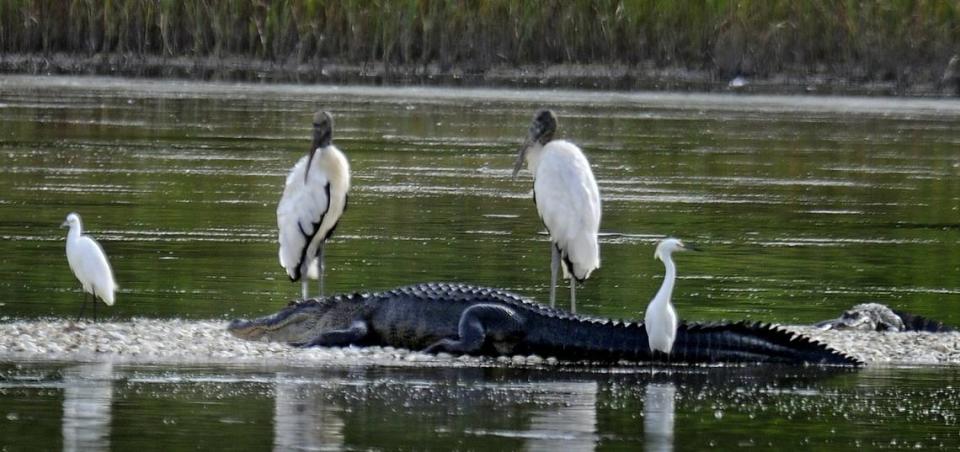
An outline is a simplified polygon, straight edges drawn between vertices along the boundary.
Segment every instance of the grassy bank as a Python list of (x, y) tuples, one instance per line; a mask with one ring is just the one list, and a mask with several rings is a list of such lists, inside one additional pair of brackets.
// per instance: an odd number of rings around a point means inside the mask
[(627, 0), (555, 0), (533, 1), (491, 0), (298, 0), (0, 0), (0, 52), (6, 55), (74, 55), (84, 59), (99, 55), (126, 55), (130, 58), (240, 59), (320, 68), (327, 64), (381, 64), (387, 74), (393, 68), (434, 67), (436, 71), (475, 73), (498, 67), (593, 65), (690, 70), (726, 77), (739, 73), (760, 77), (782, 74), (839, 76), (855, 82), (884, 81), (905, 84), (937, 81), (951, 55), (960, 50), (960, 2), (945, 0), (887, 1), (835, 0), (703, 0), (681, 1)]

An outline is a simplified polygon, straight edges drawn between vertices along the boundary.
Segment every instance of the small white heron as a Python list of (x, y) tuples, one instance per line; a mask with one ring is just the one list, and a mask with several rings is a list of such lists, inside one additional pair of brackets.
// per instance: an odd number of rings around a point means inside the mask
[(529, 129), (527, 140), (520, 149), (513, 173), (515, 178), (525, 161), (534, 178), (534, 200), (539, 214), (550, 235), (551, 243), (551, 276), (550, 299), (551, 306), (555, 306), (558, 268), (563, 268), (563, 277), (570, 279), (570, 295), (571, 311), (576, 312), (575, 288), (577, 281), (584, 281), (600, 264), (598, 234), (601, 215), (601, 206), (598, 187), (586, 157), (576, 145), (564, 140), (554, 140), (557, 124), (556, 116), (549, 109), (537, 112)]
[(349, 164), (344, 154), (332, 144), (333, 119), (329, 112), (319, 111), (313, 117), (313, 140), (308, 154), (300, 159), (287, 176), (284, 190), (277, 208), (277, 222), (279, 230), (279, 261), (292, 281), (302, 280), (302, 298), (307, 298), (307, 273), (314, 261), (318, 261), (317, 270), (321, 298), (324, 291), (324, 244), (334, 231), (346, 207), (350, 181)]
[(661, 287), (646, 309), (644, 323), (651, 352), (662, 352), (666, 354), (670, 354), (675, 339), (678, 320), (676, 311), (671, 303), (671, 299), (676, 277), (676, 267), (672, 258), (673, 253), (693, 249), (684, 245), (681, 240), (673, 238), (666, 238), (659, 243), (653, 257), (662, 261), (665, 267), (665, 275)]
[(93, 295), (93, 301), (94, 311), (93, 318), (96, 322), (97, 297), (110, 307), (114, 304), (116, 285), (111, 268), (106, 255), (99, 243), (90, 237), (83, 234), (80, 216), (75, 213), (70, 213), (60, 227), (69, 227), (66, 243), (66, 253), (69, 266), (81, 284), (84, 292), (84, 298), (82, 308), (77, 318), (78, 322), (85, 310), (87, 302), (87, 293)]
[(960, 54), (954, 54), (947, 64), (941, 79), (941, 84), (945, 85), (950, 88), (951, 84), (955, 90), (956, 95), (960, 97)]

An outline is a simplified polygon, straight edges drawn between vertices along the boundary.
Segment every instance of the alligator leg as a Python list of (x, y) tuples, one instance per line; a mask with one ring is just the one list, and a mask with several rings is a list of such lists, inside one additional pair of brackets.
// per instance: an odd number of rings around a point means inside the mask
[(329, 331), (325, 332), (308, 342), (304, 343), (292, 343), (289, 345), (301, 347), (326, 346), (345, 346), (360, 342), (367, 336), (369, 330), (366, 322), (362, 320), (356, 320), (346, 329)]
[(523, 321), (514, 310), (508, 307), (494, 304), (479, 304), (470, 307), (463, 312), (459, 321), (458, 330), (459, 339), (445, 338), (424, 349), (424, 353), (434, 353), (445, 352), (457, 354), (472, 354), (480, 352), (485, 343), (492, 342), (501, 354), (508, 354), (510, 350), (505, 350), (501, 347), (508, 347), (522, 335), (523, 329)]

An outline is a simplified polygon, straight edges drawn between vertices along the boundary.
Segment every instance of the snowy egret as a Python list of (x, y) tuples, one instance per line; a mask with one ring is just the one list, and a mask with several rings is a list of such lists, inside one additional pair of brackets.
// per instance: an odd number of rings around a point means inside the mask
[(738, 74), (732, 79), (728, 83), (728, 88), (735, 90), (738, 90), (747, 86), (750, 82), (742, 75)]
[(948, 87), (952, 85), (955, 90), (956, 95), (960, 97), (960, 54), (955, 54), (949, 61), (945, 69), (940, 82)]
[(673, 238), (666, 238), (659, 243), (653, 257), (662, 261), (665, 267), (665, 275), (661, 287), (646, 309), (644, 323), (651, 352), (660, 351), (668, 355), (671, 351), (676, 335), (678, 320), (676, 312), (671, 303), (671, 299), (676, 277), (676, 268), (672, 258), (672, 253), (690, 250), (681, 240)]
[(600, 265), (598, 235), (601, 213), (599, 190), (588, 162), (581, 150), (574, 144), (564, 140), (554, 140), (557, 124), (556, 116), (549, 109), (537, 112), (529, 129), (527, 140), (520, 149), (513, 173), (515, 178), (525, 161), (534, 178), (534, 199), (538, 212), (550, 235), (551, 241), (551, 277), (550, 300), (551, 306), (555, 305), (558, 268), (563, 268), (563, 277), (570, 279), (570, 295), (571, 311), (576, 312), (575, 293), (576, 282), (586, 280)]
[(332, 144), (333, 119), (329, 112), (319, 111), (313, 117), (313, 140), (308, 154), (300, 159), (287, 176), (284, 190), (277, 208), (277, 222), (279, 230), (279, 261), (292, 281), (302, 280), (302, 298), (307, 298), (307, 274), (314, 260), (318, 261), (317, 271), (321, 298), (324, 291), (324, 244), (334, 231), (346, 206), (350, 180), (349, 164), (343, 153)]
[(114, 305), (114, 295), (117, 287), (113, 275), (112, 270), (105, 253), (99, 243), (90, 237), (83, 234), (80, 216), (75, 213), (69, 213), (61, 227), (69, 227), (66, 243), (66, 253), (69, 266), (81, 284), (84, 292), (84, 298), (82, 308), (77, 318), (78, 322), (86, 308), (87, 292), (93, 296), (94, 313), (93, 317), (96, 322), (97, 297), (101, 299), (106, 305), (110, 306)]

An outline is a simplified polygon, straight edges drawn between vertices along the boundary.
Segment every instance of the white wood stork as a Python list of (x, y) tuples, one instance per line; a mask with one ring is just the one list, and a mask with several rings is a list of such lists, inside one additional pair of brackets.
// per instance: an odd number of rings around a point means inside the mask
[(332, 234), (346, 207), (350, 181), (349, 163), (343, 153), (332, 144), (333, 119), (329, 112), (319, 111), (313, 117), (313, 140), (308, 154), (300, 159), (287, 176), (284, 190), (277, 208), (277, 222), (279, 230), (279, 261), (292, 281), (302, 280), (302, 298), (307, 298), (307, 275), (313, 261), (318, 260), (320, 297), (324, 292), (324, 242)]
[(513, 173), (515, 178), (525, 161), (534, 178), (534, 199), (538, 212), (550, 235), (551, 243), (551, 277), (550, 300), (551, 306), (555, 306), (558, 268), (563, 268), (563, 277), (570, 279), (570, 295), (571, 311), (576, 312), (575, 290), (577, 281), (584, 281), (600, 264), (598, 234), (601, 215), (601, 206), (598, 187), (588, 162), (581, 150), (574, 144), (564, 140), (554, 140), (557, 124), (556, 116), (549, 109), (537, 112), (529, 129), (527, 140), (520, 149)]
[(653, 257), (662, 261), (665, 267), (665, 275), (661, 287), (646, 309), (644, 319), (644, 325), (647, 333), (649, 345), (651, 352), (662, 352), (666, 354), (670, 354), (675, 339), (678, 320), (676, 311), (671, 303), (671, 299), (676, 277), (676, 267), (672, 258), (672, 253), (690, 250), (681, 240), (673, 238), (666, 238), (659, 243)]
[(78, 322), (86, 308), (88, 292), (93, 296), (94, 321), (96, 321), (97, 297), (109, 306), (114, 305), (116, 285), (111, 267), (105, 253), (99, 243), (87, 235), (83, 235), (81, 217), (75, 213), (70, 213), (60, 227), (69, 227), (66, 242), (66, 254), (69, 266), (81, 284), (84, 292), (84, 298), (81, 310), (77, 318)]

